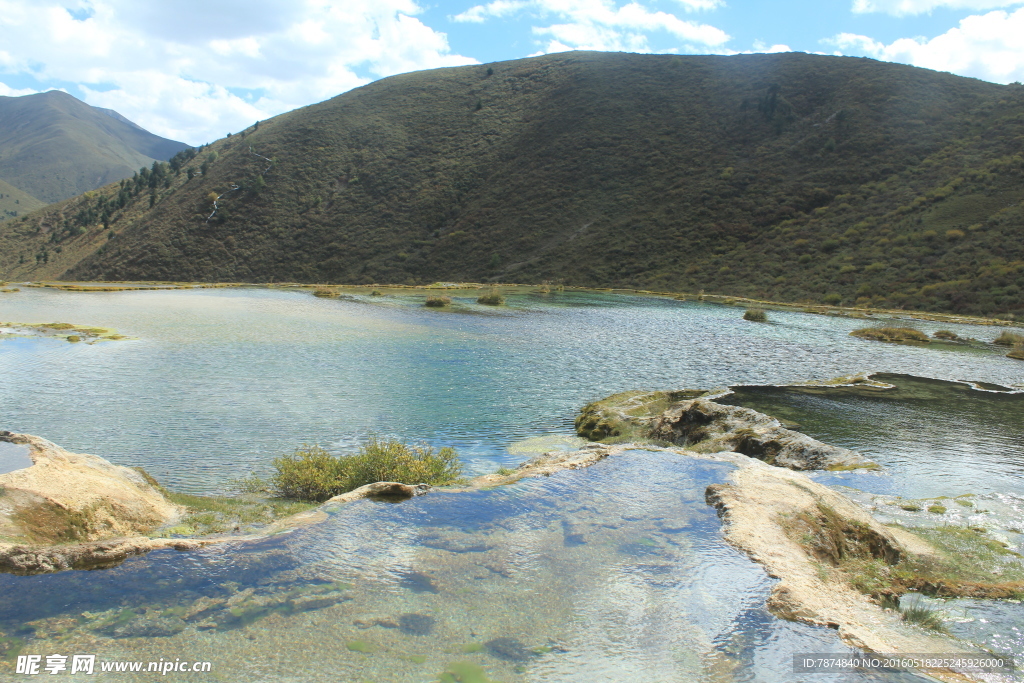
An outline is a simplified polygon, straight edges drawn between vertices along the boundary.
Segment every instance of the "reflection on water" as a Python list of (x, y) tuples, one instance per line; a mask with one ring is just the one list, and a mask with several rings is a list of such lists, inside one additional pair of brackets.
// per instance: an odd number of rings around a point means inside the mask
[[(178, 657), (212, 661), (219, 680), (323, 680), (430, 681), (444, 671), (483, 669), (492, 681), (788, 681), (793, 652), (848, 651), (831, 630), (775, 620), (763, 608), (771, 582), (760, 568), (722, 541), (719, 520), (702, 499), (707, 484), (723, 481), (728, 466), (660, 452), (633, 451), (589, 467), (490, 491), (434, 493), (398, 504), (361, 501), (334, 510), (327, 522), (248, 546), (210, 548), (196, 553), (157, 552), (112, 570), (31, 577), (0, 576), (0, 630), (28, 639), (25, 652), (99, 652), (107, 659), (155, 660)], [(868, 677), (815, 675), (815, 681), (863, 681)]]
[[(589, 293), (507, 295), (507, 307), (477, 306), (469, 296), (454, 298), (471, 315), (423, 308), (422, 298), (408, 295), (340, 300), (315, 298), (302, 291), (243, 289), (223, 290), (89, 293), (29, 290), (0, 301), (0, 319), (33, 322), (65, 321), (110, 327), (135, 339), (87, 345), (51, 340), (0, 340), (0, 400), (4, 428), (41, 435), (71, 450), (96, 453), (121, 464), (140, 465), (169, 487), (196, 493), (224, 490), (230, 479), (267, 466), (271, 459), (307, 441), (338, 449), (350, 446), (370, 431), (457, 447), (475, 474), (523, 461), (505, 448), (514, 441), (546, 434), (571, 435), (574, 415), (583, 403), (623, 390), (792, 382), (871, 370), (1000, 383), (1024, 383), (1024, 363), (1003, 357), (1004, 351), (897, 346), (847, 336), (866, 321), (775, 311), (767, 325), (742, 320), (743, 308), (644, 297)], [(998, 329), (952, 326), (961, 336), (995, 338)], [(928, 332), (938, 324), (920, 323)]]

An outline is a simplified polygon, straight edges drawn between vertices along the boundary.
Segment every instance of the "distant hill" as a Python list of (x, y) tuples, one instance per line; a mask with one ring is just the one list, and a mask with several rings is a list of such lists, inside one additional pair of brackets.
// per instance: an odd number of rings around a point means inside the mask
[(0, 181), (0, 221), (16, 219), (44, 206), (45, 203), (1, 180)]
[(0, 277), (14, 278), (123, 279), (418, 283), (447, 280), (539, 282), (724, 293), (785, 300), (1024, 315), (1024, 155), (1024, 89), (868, 59), (809, 55), (672, 56), (574, 52), (486, 65), (451, 68), (394, 76), (262, 123), (159, 170), (41, 211), (18, 223), (0, 223)]
[(20, 97), (0, 97), (0, 179), (47, 203), (59, 201), (105, 185), (131, 175), (142, 166), (149, 166), (155, 159), (164, 161), (189, 146), (151, 134), (112, 110), (94, 108), (64, 92), (51, 91)]

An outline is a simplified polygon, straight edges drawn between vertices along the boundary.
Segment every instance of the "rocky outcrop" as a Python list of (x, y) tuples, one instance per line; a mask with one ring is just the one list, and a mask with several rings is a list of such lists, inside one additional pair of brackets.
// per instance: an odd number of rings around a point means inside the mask
[(72, 453), (44, 439), (31, 435), (0, 432), (0, 441), (26, 446), (33, 465), (0, 475), (0, 487), (4, 491), (0, 501), (0, 542), (29, 543), (58, 543), (89, 541), (143, 534), (178, 517), (182, 510), (170, 502), (143, 472), (114, 464), (94, 455)]
[(182, 509), (170, 502), (143, 472), (113, 464), (97, 456), (71, 453), (41, 437), (0, 431), (0, 441), (26, 446), (32, 465), (0, 476), (0, 571), (22, 574), (43, 573), (75, 568), (96, 568), (116, 565), (130, 557), (158, 548), (176, 547), (180, 549), (198, 547), (196, 542), (148, 538), (141, 535), (178, 517)]
[(73, 569), (88, 570), (115, 567), (131, 557), (142, 555), (154, 550), (171, 549), (182, 551), (194, 550), (218, 541), (210, 539), (170, 539), (139, 537), (132, 537), (85, 543), (43, 546), (39, 545), (14, 545), (0, 544), (0, 571), (21, 575), (31, 575), (64, 571)]
[(694, 399), (674, 404), (650, 422), (649, 433), (651, 438), (666, 441), (689, 448), (698, 447), (703, 451), (735, 451), (770, 464), (795, 470), (850, 469), (876, 467), (873, 463), (854, 451), (820, 442), (806, 435), (784, 428), (777, 419), (748, 408), (720, 404), (706, 399)]
[[(893, 565), (910, 555), (934, 556), (936, 550), (913, 534), (883, 525), (853, 501), (801, 473), (775, 467), (750, 459), (730, 475), (730, 483), (708, 486), (706, 499), (724, 518), (726, 539), (765, 567), (770, 576), (779, 579), (767, 603), (770, 611), (780, 617), (836, 629), (846, 643), (871, 651), (888, 653), (951, 652), (963, 651), (963, 646), (944, 636), (930, 634), (901, 622), (898, 612), (883, 609), (867, 595), (853, 588), (841, 571), (829, 571), (846, 560), (856, 558)], [(953, 672), (929, 672), (946, 680), (965, 680)]]
[(706, 452), (733, 451), (782, 467), (798, 470), (874, 468), (875, 464), (851, 450), (826, 444), (800, 433), (784, 428), (777, 419), (747, 408), (717, 403), (712, 399), (730, 393), (725, 389), (711, 391), (691, 390), (672, 392), (633, 391), (617, 394), (585, 406), (575, 422), (578, 435), (593, 441), (616, 442), (626, 441), (668, 443)]

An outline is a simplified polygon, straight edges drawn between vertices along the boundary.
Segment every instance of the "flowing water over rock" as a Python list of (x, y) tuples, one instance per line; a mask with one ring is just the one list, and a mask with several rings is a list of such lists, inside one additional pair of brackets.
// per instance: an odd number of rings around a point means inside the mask
[[(828, 630), (777, 620), (763, 608), (771, 583), (762, 569), (722, 541), (719, 521), (702, 496), (707, 484), (721, 482), (729, 466), (660, 452), (634, 451), (590, 467), (489, 491), (435, 492), (396, 505), (363, 500), (331, 511), (329, 521), (252, 544), (217, 546), (190, 553), (159, 551), (109, 570), (30, 577), (0, 576), (0, 659), (14, 652), (94, 652), (109, 660), (203, 659), (212, 661), (220, 680), (438, 680), (485, 681), (790, 680), (793, 652), (850, 651)], [(0, 428), (42, 435), (73, 451), (97, 453), (119, 464), (141, 465), (169, 488), (203, 494), (230, 490), (231, 482), (306, 441), (342, 452), (370, 432), (458, 447), (472, 475), (518, 464), (540, 449), (574, 447), (573, 418), (583, 403), (620, 391), (791, 382), (871, 370), (1005, 385), (1024, 384), (1024, 364), (991, 347), (902, 347), (848, 337), (863, 321), (778, 311), (769, 325), (743, 321), (741, 308), (620, 295), (511, 293), (502, 308), (475, 305), (476, 293), (454, 294), (456, 311), (432, 311), (412, 294), (322, 300), (297, 291), (251, 289), (73, 294), (33, 289), (3, 303), (0, 319), (21, 322), (61, 321), (109, 327), (131, 339), (78, 345), (52, 339), (0, 338)], [(1016, 505), (1024, 484), (1019, 394), (988, 394), (958, 385), (900, 378), (900, 393), (864, 396), (840, 390), (800, 391), (741, 388), (733, 400), (793, 422), (813, 438), (860, 451), (884, 467), (881, 473), (820, 473), (819, 481), (863, 490), (861, 502), (895, 514), (914, 514), (875, 500), (976, 493)], [(1008, 641), (994, 637), (965, 603), (959, 627), (967, 637), (996, 647)], [(922, 330), (951, 328), (963, 337), (995, 338), (999, 329), (920, 323)], [(911, 675), (814, 675), (814, 681), (913, 680)], [(1018, 604), (997, 603), (1002, 624), (1024, 623)], [(992, 602), (973, 601), (992, 613)]]

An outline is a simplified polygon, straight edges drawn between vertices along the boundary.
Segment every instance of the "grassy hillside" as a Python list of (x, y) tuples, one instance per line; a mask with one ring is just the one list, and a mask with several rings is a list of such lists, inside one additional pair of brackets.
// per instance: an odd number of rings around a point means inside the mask
[(150, 165), (155, 159), (164, 160), (188, 146), (149, 133), (114, 112), (94, 108), (63, 92), (52, 91), (19, 97), (0, 97), (0, 178), (46, 203), (62, 200), (102, 186), (130, 175), (142, 165)]
[(44, 206), (45, 202), (41, 201), (5, 182), (0, 179), (0, 221), (16, 219)]
[[(567, 53), (516, 61), (415, 73), (387, 78), (320, 104), (283, 115), (213, 144), (156, 180), (143, 178), (0, 227), (0, 276), (7, 279), (52, 276), (71, 278), (416, 283), (440, 280), (519, 281), (559, 280), (566, 284), (715, 292), (786, 300), (917, 308), (986, 314), (1023, 314), (1024, 89), (864, 59), (789, 54), (722, 57)], [(106, 210), (109, 230), (98, 219)]]

